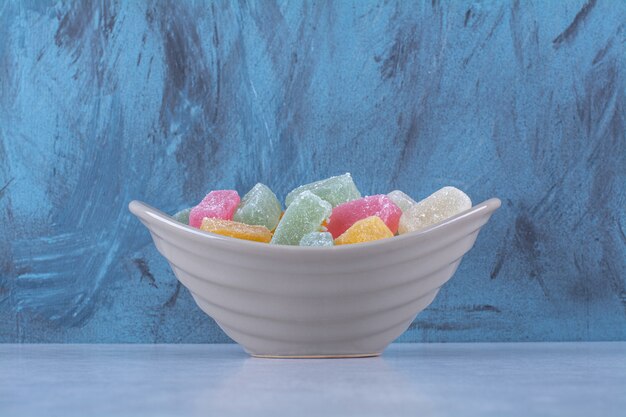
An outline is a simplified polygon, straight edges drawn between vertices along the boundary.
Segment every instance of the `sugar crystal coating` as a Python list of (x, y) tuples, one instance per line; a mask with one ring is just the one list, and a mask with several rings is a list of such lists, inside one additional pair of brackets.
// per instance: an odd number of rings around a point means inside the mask
[(248, 225), (243, 223), (215, 218), (204, 218), (201, 224), (200, 229), (204, 231), (231, 237), (241, 239), (267, 243), (271, 240), (272, 234), (265, 226), (253, 225)]
[(309, 191), (304, 191), (295, 198), (286, 210), (275, 231), (271, 243), (273, 244), (294, 245), (298, 245), (305, 234), (319, 231), (322, 223), (330, 214), (332, 210), (332, 206), (326, 201)]
[(261, 225), (270, 230), (274, 230), (278, 224), (282, 211), (281, 205), (275, 194), (268, 187), (261, 183), (257, 183), (247, 194), (245, 194), (233, 216), (233, 220), (239, 222), (251, 225)]
[(199, 204), (191, 209), (189, 220), (189, 225), (194, 227), (199, 228), (204, 218), (217, 218), (227, 220), (232, 220), (235, 211), (240, 202), (240, 199), (237, 191), (231, 190), (218, 190), (209, 192)]
[(191, 208), (187, 208), (182, 210), (181, 210), (176, 213), (172, 216), (175, 220), (181, 223), (188, 225), (189, 223), (189, 217), (191, 210)]
[(327, 232), (312, 232), (303, 236), (299, 244), (301, 246), (334, 246), (333, 238), (331, 234)]
[(402, 234), (421, 230), (429, 226), (433, 225), (472, 207), (471, 199), (463, 192), (457, 188), (448, 186), (441, 189), (416, 204), (404, 213), (401, 217), (399, 225), (399, 233)]
[(403, 192), (399, 190), (394, 190), (386, 195), (404, 212), (406, 211), (415, 204), (418, 203), (409, 196)]
[(287, 196), (285, 202), (286, 206), (289, 207), (296, 197), (305, 191), (309, 191), (328, 202), (334, 207), (343, 203), (360, 198), (361, 195), (354, 182), (350, 174), (346, 174), (332, 177), (322, 180), (300, 186), (291, 191)]
[(340, 236), (335, 240), (335, 244), (339, 245), (360, 243), (377, 240), (388, 238), (392, 238), (394, 235), (384, 222), (377, 216), (371, 216), (356, 222)]
[(398, 228), (398, 224), (402, 211), (388, 196), (382, 195), (367, 196), (359, 199), (344, 203), (334, 208), (326, 226), (329, 231), (336, 239), (356, 222), (371, 216), (378, 216), (395, 235)]

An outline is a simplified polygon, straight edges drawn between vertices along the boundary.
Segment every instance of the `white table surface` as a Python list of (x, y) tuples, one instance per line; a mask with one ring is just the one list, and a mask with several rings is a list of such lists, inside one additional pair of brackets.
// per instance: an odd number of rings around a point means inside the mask
[(626, 342), (601, 343), (453, 344), (393, 344), (379, 358), (303, 360), (250, 358), (236, 345), (0, 345), (0, 417), (36, 416), (214, 416), (225, 415), (258, 416), (402, 416), (626, 416)]

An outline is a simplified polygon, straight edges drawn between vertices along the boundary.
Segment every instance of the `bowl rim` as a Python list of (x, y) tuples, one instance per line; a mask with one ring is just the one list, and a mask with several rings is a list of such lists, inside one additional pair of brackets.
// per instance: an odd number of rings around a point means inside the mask
[(236, 246), (240, 249), (247, 249), (272, 253), (288, 251), (295, 253), (302, 253), (307, 252), (311, 253), (334, 252), (353, 252), (375, 247), (387, 246), (392, 243), (399, 244), (407, 240), (413, 240), (418, 236), (423, 238), (438, 231), (447, 229), (467, 218), (490, 214), (501, 206), (501, 200), (495, 197), (484, 201), (464, 211), (419, 231), (411, 232), (385, 239), (355, 244), (341, 245), (329, 247), (323, 247), (288, 245), (277, 245), (246, 240), (215, 234), (178, 222), (166, 213), (148, 204), (138, 200), (132, 200), (128, 206), (131, 213), (141, 220), (149, 223), (157, 221), (180, 234), (186, 234), (191, 235), (207, 243), (216, 243), (228, 246)]

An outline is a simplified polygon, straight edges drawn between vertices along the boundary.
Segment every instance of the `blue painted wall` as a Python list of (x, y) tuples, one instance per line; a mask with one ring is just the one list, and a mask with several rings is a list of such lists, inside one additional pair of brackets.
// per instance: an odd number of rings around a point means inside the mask
[(401, 341), (626, 340), (626, 2), (616, 0), (524, 1), (459, 1), (211, 2), (207, 1), (51, 2), (4, 0), (0, 10), (0, 342), (223, 342), (228, 338), (194, 304), (155, 249), (146, 230), (126, 210), (130, 199), (141, 199), (170, 212), (195, 203), (210, 189), (235, 187), (243, 193), (258, 180), (271, 185), (281, 197), (298, 184), (350, 170), (364, 193), (380, 193), (399, 188), (420, 199), (445, 184), (464, 188), (476, 202), (498, 195), (504, 202), (454, 277)]

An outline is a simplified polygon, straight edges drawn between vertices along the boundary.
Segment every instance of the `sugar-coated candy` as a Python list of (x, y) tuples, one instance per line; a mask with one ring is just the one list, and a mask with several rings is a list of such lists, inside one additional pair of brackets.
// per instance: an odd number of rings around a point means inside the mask
[(216, 218), (226, 220), (232, 220), (235, 211), (240, 202), (240, 199), (237, 191), (231, 190), (218, 190), (209, 192), (199, 204), (191, 209), (189, 220), (189, 225), (198, 228), (200, 227), (204, 218)]
[(249, 225), (234, 221), (215, 218), (204, 218), (201, 224), (200, 229), (204, 231), (231, 237), (241, 239), (267, 243), (272, 239), (272, 233), (265, 226), (253, 225)]
[(322, 223), (330, 214), (332, 210), (332, 206), (326, 201), (309, 191), (304, 191), (297, 196), (287, 208), (274, 233), (274, 235), (270, 243), (274, 244), (293, 245), (299, 245), (303, 236), (309, 233), (319, 231)]
[(472, 207), (471, 199), (463, 192), (457, 188), (448, 186), (441, 189), (416, 204), (404, 213), (401, 217), (399, 225), (399, 233), (402, 234), (409, 232), (417, 231), (440, 222)]
[(247, 194), (245, 194), (233, 216), (233, 220), (239, 222), (251, 225), (261, 225), (270, 230), (274, 230), (278, 224), (282, 211), (282, 206), (274, 193), (268, 187), (261, 183), (257, 183)]
[(288, 194), (285, 201), (286, 206), (289, 207), (296, 197), (305, 191), (309, 191), (328, 202), (334, 207), (343, 203), (360, 198), (361, 195), (354, 182), (350, 174), (346, 174), (329, 178), (297, 187)]
[(301, 246), (334, 246), (334, 242), (333, 238), (331, 234), (327, 232), (312, 232), (303, 236), (299, 244)]
[(334, 208), (326, 226), (328, 231), (332, 234), (335, 239), (342, 234), (356, 222), (371, 216), (378, 216), (387, 226), (394, 235), (397, 231), (399, 221), (402, 211), (388, 196), (382, 195), (367, 196), (359, 199), (344, 203)]
[(340, 236), (335, 240), (335, 244), (339, 245), (360, 243), (393, 237), (394, 235), (384, 222), (377, 216), (371, 216), (356, 222)]
[(421, 230), (471, 208), (471, 199), (463, 192), (453, 187), (444, 187), (418, 203), (399, 189), (385, 194), (362, 197), (350, 174), (346, 173), (297, 187), (288, 194), (285, 203), (287, 209), (283, 212), (281, 203), (271, 189), (259, 182), (240, 199), (236, 190), (218, 190), (209, 192), (197, 206), (179, 211), (171, 217), (175, 220), (206, 231), (242, 239), (284, 245), (316, 246), (320, 247), (363, 242), (391, 237), (397, 233), (401, 234)]
[(418, 203), (409, 196), (403, 192), (399, 190), (395, 190), (387, 194), (387, 195), (403, 212), (407, 211), (410, 207)]
[(184, 224), (189, 224), (189, 217), (191, 210), (191, 208), (188, 208), (181, 210), (174, 214), (172, 217), (177, 221)]

